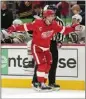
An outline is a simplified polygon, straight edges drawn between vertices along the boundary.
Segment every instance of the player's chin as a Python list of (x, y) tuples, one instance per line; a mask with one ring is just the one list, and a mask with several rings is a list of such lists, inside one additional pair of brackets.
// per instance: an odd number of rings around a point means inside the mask
[(53, 23), (48, 23), (48, 25), (51, 25)]
[(48, 21), (48, 23), (46, 24), (51, 25), (53, 21)]

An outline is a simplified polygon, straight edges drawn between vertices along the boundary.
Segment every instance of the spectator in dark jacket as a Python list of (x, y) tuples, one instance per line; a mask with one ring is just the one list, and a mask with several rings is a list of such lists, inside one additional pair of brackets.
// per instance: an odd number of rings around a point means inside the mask
[(82, 16), (82, 20), (81, 25), (85, 25), (85, 1), (77, 1), (77, 5), (78, 3), (81, 9), (80, 15)]
[(17, 14), (18, 14), (20, 18), (32, 18), (32, 5), (31, 1), (21, 1), (19, 6), (17, 8)]
[(37, 4), (39, 5), (35, 5), (33, 9), (33, 15), (40, 16), (42, 16), (42, 9), (41, 5)]
[(6, 29), (10, 26), (11, 26), (13, 19), (13, 15), (11, 11), (9, 9), (8, 11), (7, 5), (5, 1), (1, 2), (1, 28), (5, 28)]

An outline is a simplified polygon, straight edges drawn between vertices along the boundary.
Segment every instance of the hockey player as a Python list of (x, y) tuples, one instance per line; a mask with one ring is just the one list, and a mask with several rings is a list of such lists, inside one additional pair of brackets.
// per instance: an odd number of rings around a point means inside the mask
[[(17, 31), (13, 32), (12, 34), (8, 34), (8, 31), (6, 29), (2, 29), (1, 32), (1, 43), (17, 43), (15, 44), (24, 43), (26, 42), (27, 44), (27, 41), (31, 39), (30, 34), (29, 33), (24, 31), (25, 32)], [(20, 19), (16, 19), (11, 23), (16, 26), (24, 24), (23, 23)]]
[[(76, 31), (69, 34), (69, 39), (74, 43), (82, 43), (80, 44), (85, 43), (85, 26), (83, 25), (81, 25), (82, 19), (82, 15), (81, 17), (80, 12), (81, 10), (79, 5), (75, 4), (74, 7), (73, 5), (71, 9), (74, 15), (72, 17), (72, 25), (75, 24), (80, 24), (75, 28), (78, 28), (76, 29), (80, 31)], [(77, 38), (77, 36), (78, 36), (78, 37)]]
[(57, 21), (53, 20), (55, 19), (55, 12), (51, 10), (47, 10), (43, 12), (43, 17), (42, 19), (38, 19), (31, 23), (27, 23), (23, 25), (17, 26), (12, 26), (8, 28), (9, 33), (12, 33), (12, 31), (27, 31), (32, 30), (33, 32), (33, 36), (31, 48), (33, 56), (35, 60), (37, 65), (38, 65), (37, 72), (37, 79), (39, 83), (39, 89), (42, 90), (51, 90), (52, 88), (46, 85), (45, 84), (47, 80), (47, 78), (50, 68), (52, 62), (52, 58), (49, 48), (50, 50), (50, 41), (54, 34), (59, 32), (64, 34), (65, 35), (73, 31), (75, 31), (75, 26), (76, 28), (77, 24), (75, 25), (70, 26), (72, 27), (68, 27), (60, 26)]
[(73, 5), (71, 9), (74, 15), (72, 17), (72, 24), (76, 24), (76, 23), (80, 24), (82, 20), (82, 16), (79, 14), (81, 10), (79, 5), (75, 4), (74, 7)]
[[(58, 61), (58, 52), (57, 43), (59, 48), (60, 47), (61, 47), (63, 39), (63, 37), (62, 33), (58, 33), (58, 35), (56, 34), (54, 35), (51, 41), (50, 48), (50, 49), (52, 56), (52, 62), (48, 77), (48, 80), (49, 84), (48, 84), (52, 89), (56, 90), (60, 89), (60, 85), (57, 85), (55, 81), (56, 79), (55, 80), (56, 76), (56, 72)], [(37, 80), (37, 76), (36, 71), (38, 66), (36, 64), (35, 68), (32, 82), (33, 88), (35, 88), (36, 90), (37, 86), (38, 81)], [(55, 5), (47, 5), (44, 7), (44, 11), (48, 9), (50, 9), (54, 11), (55, 13), (57, 10), (57, 9)], [(63, 22), (57, 15), (55, 19), (58, 23), (58, 24), (63, 26), (64, 23)]]

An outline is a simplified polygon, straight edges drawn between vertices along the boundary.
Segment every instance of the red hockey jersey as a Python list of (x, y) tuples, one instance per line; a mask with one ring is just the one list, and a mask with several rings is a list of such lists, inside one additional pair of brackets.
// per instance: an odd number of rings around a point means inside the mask
[(27, 31), (32, 30), (33, 32), (33, 37), (32, 42), (37, 45), (40, 46), (47, 48), (49, 48), (50, 44), (50, 41), (54, 34), (59, 32), (62, 33), (67, 34), (74, 31), (74, 28), (72, 27), (68, 27), (60, 26), (57, 21), (53, 21), (51, 25), (46, 25), (46, 24), (43, 19), (38, 19), (36, 20), (31, 23), (27, 23), (23, 25), (16, 26), (12, 26), (8, 29), (14, 31), (14, 30), (17, 31)]

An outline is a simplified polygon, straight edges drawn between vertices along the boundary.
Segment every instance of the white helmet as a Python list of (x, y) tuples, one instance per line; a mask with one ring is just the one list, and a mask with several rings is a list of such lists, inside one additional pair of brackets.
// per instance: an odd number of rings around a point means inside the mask
[(16, 19), (13, 21), (13, 25), (22, 25), (23, 23), (20, 19)]
[(79, 20), (80, 23), (82, 20), (82, 16), (78, 14), (74, 14), (76, 15), (72, 16), (72, 19), (76, 18), (74, 19)]
[(49, 5), (46, 5), (43, 10), (44, 11), (46, 11), (48, 9)]

